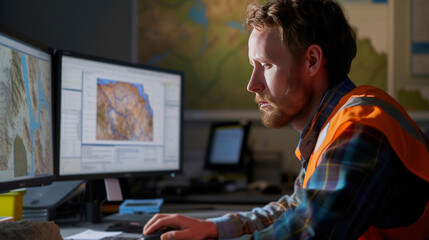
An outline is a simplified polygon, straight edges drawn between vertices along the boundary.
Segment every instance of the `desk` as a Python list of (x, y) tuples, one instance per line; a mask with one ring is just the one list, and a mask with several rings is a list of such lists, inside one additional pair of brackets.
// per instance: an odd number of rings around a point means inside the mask
[(60, 232), (63, 238), (67, 238), (68, 237), (79, 233), (89, 229), (100, 231), (105, 231), (105, 230), (108, 226), (112, 224), (112, 222), (95, 223), (81, 222), (82, 223), (70, 224), (63, 224), (59, 225), (60, 229)]
[[(221, 216), (227, 213), (241, 211), (249, 211), (255, 207), (259, 207), (259, 205), (237, 204), (219, 204), (197, 203), (164, 203), (161, 209), (161, 212), (166, 213), (179, 213), (191, 217), (203, 219), (208, 218)], [(60, 227), (61, 235), (65, 238), (84, 231), (90, 229), (100, 231), (104, 231), (107, 227), (115, 222), (122, 221), (134, 221), (133, 217), (129, 218), (112, 218), (109, 216), (104, 218), (102, 223), (93, 223), (85, 222), (70, 224), (61, 224)]]
[[(161, 208), (161, 213), (178, 213), (186, 216), (203, 219), (217, 217), (221, 216), (227, 213), (243, 211), (249, 211), (256, 207), (261, 207), (266, 205), (267, 203), (278, 200), (284, 194), (261, 194), (258, 192), (252, 192), (245, 191), (241, 192), (206, 194), (172, 195), (162, 196), (165, 200)], [(104, 218), (102, 223), (93, 224), (95, 223), (84, 222), (75, 224), (61, 224), (60, 227), (61, 233), (64, 238), (84, 231), (88, 229), (103, 231), (110, 225), (119, 221), (131, 221), (139, 222), (140, 217), (137, 215), (134, 217), (112, 215)]]

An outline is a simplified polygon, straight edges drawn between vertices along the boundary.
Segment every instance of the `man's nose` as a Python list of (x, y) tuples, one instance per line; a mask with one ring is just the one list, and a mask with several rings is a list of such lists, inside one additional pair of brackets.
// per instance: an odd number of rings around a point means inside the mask
[(247, 90), (250, 92), (256, 93), (262, 91), (264, 88), (263, 80), (264, 78), (263, 73), (260, 71), (259, 71), (257, 66), (255, 66), (253, 70), (252, 74), (250, 78), (247, 86)]

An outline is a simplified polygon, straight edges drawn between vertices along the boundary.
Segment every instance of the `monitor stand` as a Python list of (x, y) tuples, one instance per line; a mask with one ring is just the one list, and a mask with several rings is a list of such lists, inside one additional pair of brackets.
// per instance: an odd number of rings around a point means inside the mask
[[(151, 213), (136, 213), (124, 214), (118, 213), (112, 214), (108, 216), (103, 217), (102, 212), (102, 206), (105, 200), (100, 200), (100, 196), (104, 196), (101, 190), (102, 190), (101, 181), (91, 181), (90, 179), (88, 186), (88, 193), (89, 197), (86, 205), (85, 220), (92, 223), (100, 223), (104, 220), (116, 222), (135, 222), (139, 223), (144, 224), (155, 214)], [(119, 179), (113, 178), (105, 178), (104, 181), (106, 197), (107, 201), (114, 202), (118, 202), (123, 201), (123, 197), (120, 184)]]
[[(102, 223), (102, 206), (105, 200), (101, 200), (98, 196), (103, 195), (100, 191), (101, 185), (102, 183), (100, 182), (89, 180), (88, 187), (88, 195), (89, 197), (85, 207), (85, 221), (93, 223)], [(119, 180), (115, 178), (104, 178), (104, 183), (107, 201), (123, 201), (123, 198)]]

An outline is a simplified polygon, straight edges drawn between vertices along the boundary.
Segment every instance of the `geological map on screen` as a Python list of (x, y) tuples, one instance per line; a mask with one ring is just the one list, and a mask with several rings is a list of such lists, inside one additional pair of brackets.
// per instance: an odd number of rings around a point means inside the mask
[(96, 136), (97, 140), (118, 140), (141, 141), (153, 141), (153, 112), (149, 103), (149, 96), (144, 92), (144, 88), (143, 84), (137, 84), (98, 78), (97, 81), (97, 127)]
[(50, 63), (43, 59), (0, 45), (0, 152), (2, 153), (0, 157), (0, 171), (2, 171), (1, 177), (16, 176), (14, 177), (44, 174), (52, 173), (51, 157), (52, 145), (51, 112)]

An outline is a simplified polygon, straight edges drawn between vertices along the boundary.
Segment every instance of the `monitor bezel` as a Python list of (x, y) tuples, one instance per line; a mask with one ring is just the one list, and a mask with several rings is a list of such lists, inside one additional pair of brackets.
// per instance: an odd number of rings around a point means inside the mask
[[(88, 180), (112, 178), (128, 178), (139, 177), (162, 176), (170, 175), (174, 176), (181, 173), (183, 170), (183, 136), (184, 114), (184, 72), (178, 70), (161, 68), (142, 64), (119, 60), (82, 53), (60, 49), (56, 51), (55, 55), (57, 83), (57, 90), (58, 94), (56, 100), (57, 104), (56, 119), (56, 129), (55, 133), (57, 154), (56, 156), (59, 161), (55, 161), (54, 167), (57, 180)], [(155, 71), (159, 71), (165, 73), (170, 73), (180, 75), (180, 82), (181, 86), (180, 99), (181, 102), (180, 107), (179, 152), (179, 169), (165, 170), (151, 170), (147, 171), (125, 172), (92, 173), (69, 174), (65, 175), (60, 174), (60, 151), (61, 107), (61, 97), (62, 81), (61, 77), (62, 71), (62, 56), (78, 58), (86, 60), (96, 61), (109, 64), (113, 64), (122, 66)]]
[(17, 189), (36, 186), (47, 185), (51, 184), (56, 178), (55, 165), (57, 155), (55, 145), (55, 131), (56, 127), (55, 118), (56, 113), (55, 112), (57, 107), (54, 100), (55, 98), (55, 76), (56, 76), (54, 64), (55, 59), (54, 54), (54, 49), (44, 44), (15, 31), (0, 24), (0, 35), (7, 37), (42, 51), (51, 56), (51, 98), (52, 104), (51, 104), (52, 144), (52, 174), (48, 175), (32, 176), (34, 177), (16, 179), (10, 180), (0, 180), (0, 192), (8, 192)]
[[(206, 151), (204, 168), (208, 170), (226, 171), (230, 171), (245, 170), (245, 161), (248, 150), (247, 142), (249, 137), (250, 127), (250, 122), (244, 124), (237, 121), (228, 121), (226, 122), (215, 122), (210, 125), (209, 138), (207, 145)], [(211, 162), (210, 156), (214, 146), (214, 141), (215, 133), (218, 128), (229, 127), (236, 127), (239, 126), (244, 131), (243, 138), (242, 136), (243, 141), (241, 145), (239, 160), (237, 163), (231, 164), (225, 164), (215, 163)]]

